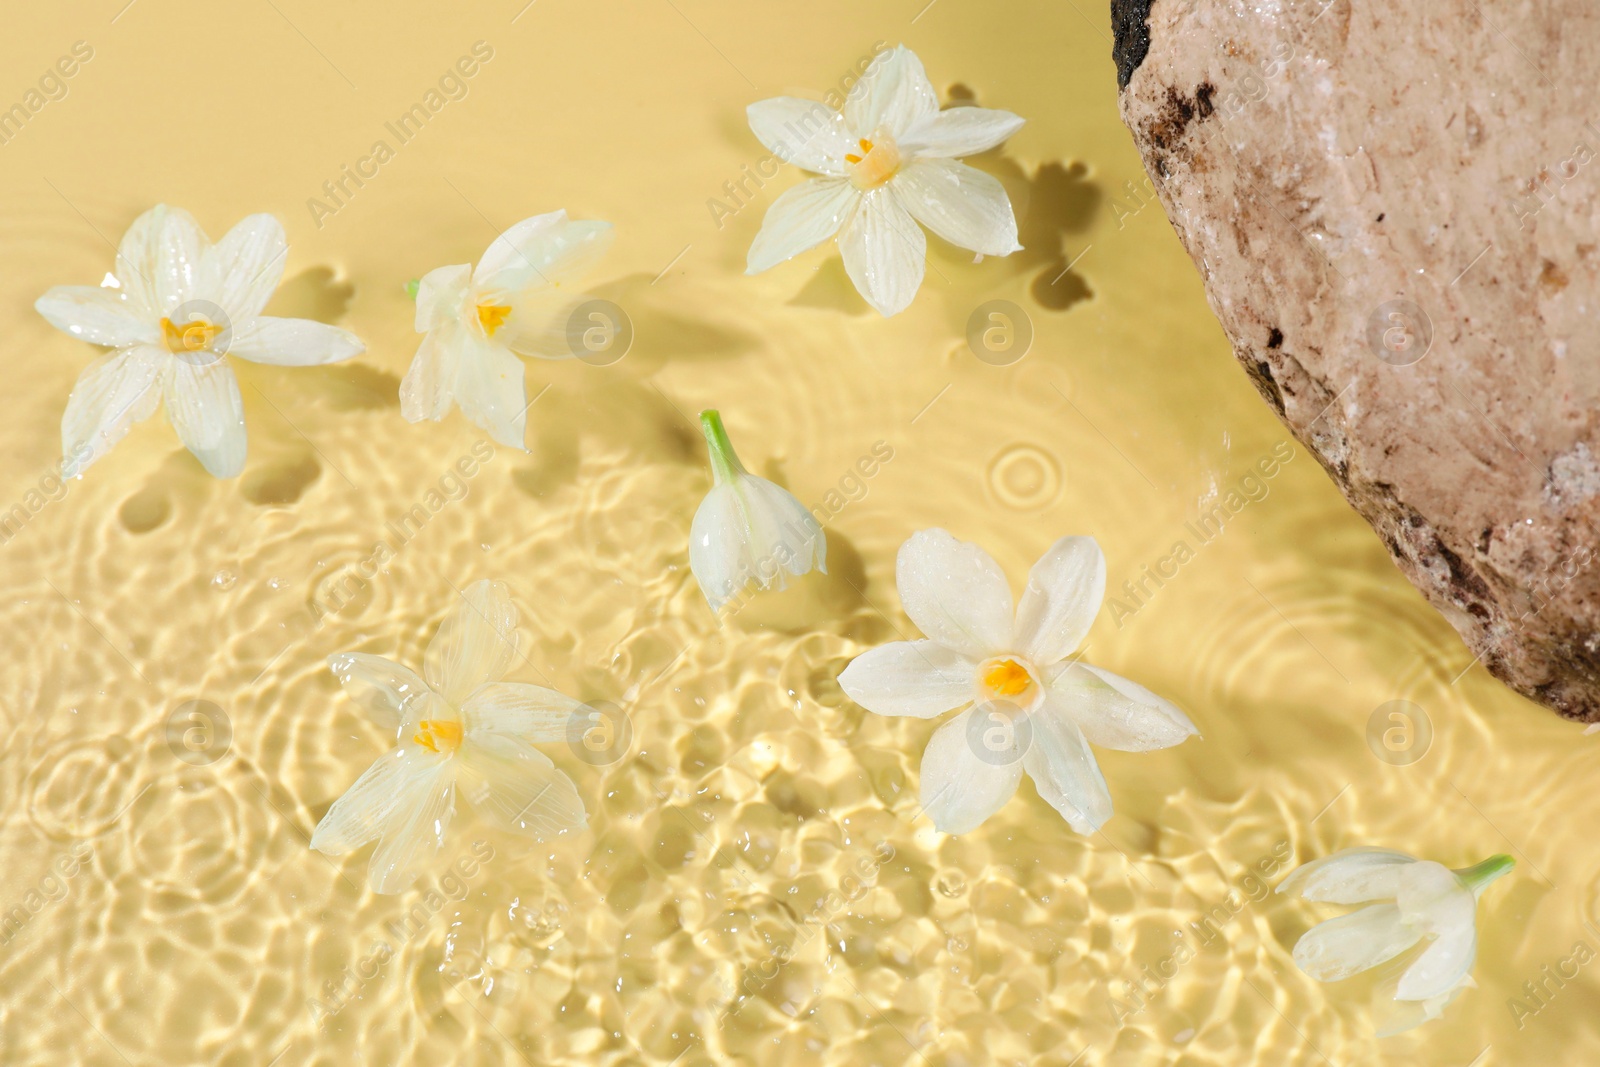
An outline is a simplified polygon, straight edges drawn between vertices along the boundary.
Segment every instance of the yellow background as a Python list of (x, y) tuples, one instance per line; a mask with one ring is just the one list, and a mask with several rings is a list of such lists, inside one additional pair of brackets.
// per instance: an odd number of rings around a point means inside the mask
[[(1130, 618), (1101, 614), (1087, 656), (1182, 703), (1205, 737), (1155, 754), (1099, 753), (1118, 813), (1095, 838), (1077, 837), (1029, 786), (976, 833), (948, 839), (916, 816), (917, 765), (932, 722), (876, 718), (846, 702), (831, 679), (860, 650), (911, 632), (893, 587), (893, 553), (911, 531), (937, 524), (990, 549), (1019, 588), (1029, 564), (1059, 535), (1092, 534), (1107, 552), (1113, 592), (1157, 562), (1286, 435), (1238, 369), (1159, 207), (1118, 118), (1105, 3), (537, 1), (436, 4), (113, 1), (12, 7), (0, 45), (0, 108), (19, 101), (80, 40), (94, 55), (0, 150), (0, 351), (7, 381), (0, 430), (0, 507), (28, 506), (29, 522), (2, 546), (0, 908), (27, 914), (0, 948), (0, 1061), (9, 1064), (1057, 1064), (1570, 1064), (1595, 1058), (1596, 965), (1519, 1021), (1506, 1002), (1596, 934), (1595, 790), (1583, 785), (1593, 739), (1499, 687), (1408, 585), (1304, 449)], [(336, 863), (306, 849), (310, 829), (388, 741), (338, 691), (325, 657), (351, 648), (414, 663), (461, 587), (502, 577), (518, 597), (527, 659), (564, 691), (624, 707), (634, 734), (628, 758), (598, 769), (556, 750), (592, 813), (585, 836), (536, 848), (492, 833), (463, 810), (443, 861), (493, 854), (438, 895), (371, 896), (365, 850)], [(188, 208), (215, 239), (246, 213), (276, 212), (292, 245), (275, 312), (334, 320), (367, 340), (365, 356), (315, 370), (237, 365), (244, 386), (251, 458), (239, 480), (211, 480), (157, 416), (51, 499), (64, 401), (95, 350), (49, 328), (30, 305), (49, 285), (97, 283), (128, 223), (158, 201)], [(1005, 147), (972, 161), (1007, 184), (1027, 251), (982, 263), (933, 239), (924, 287), (908, 312), (884, 321), (852, 292), (831, 246), (749, 279), (743, 258), (768, 203), (800, 177), (788, 166), (719, 227), (707, 202), (766, 156), (742, 117), (752, 100), (835, 86), (879, 40), (916, 49), (943, 98), (1014, 110), (1029, 122)], [(529, 454), (495, 453), (370, 584), (345, 576), (483, 435), (458, 415), (414, 427), (401, 419), (395, 392), (418, 342), (403, 284), (435, 266), (475, 260), (500, 228), (555, 207), (617, 225), (597, 291), (629, 311), (637, 340), (616, 366), (530, 363)], [(1393, 846), (1459, 867), (1504, 850), (1519, 863), (1481, 902), (1477, 982), (1436, 1023), (1384, 1043), (1373, 1040), (1363, 981), (1319, 987), (1288, 956), (1300, 932), (1333, 912), (1254, 893), (1248, 870), (1278, 854), (1299, 863), (1357, 843)], [(686, 530), (709, 478), (693, 415), (718, 406), (747, 465), (815, 504), (842, 485), (852, 498), (828, 522), (830, 568), (717, 624), (687, 573)], [(308, 205), (481, 40), (493, 58), (320, 227)], [(963, 340), (970, 315), (991, 298), (1022, 306), (1036, 334), (1027, 358), (1004, 368), (978, 362)], [(214, 763), (182, 763), (168, 746), (168, 717), (190, 699), (224, 708), (233, 737)], [(1414, 764), (1380, 761), (1368, 741), (1374, 709), (1401, 698), (1425, 710), (1434, 738)], [(843, 479), (880, 440), (895, 454), (861, 489)], [(1173, 969), (1177, 930), (1198, 950)], [(728, 1014), (726, 990), (756, 990)]]

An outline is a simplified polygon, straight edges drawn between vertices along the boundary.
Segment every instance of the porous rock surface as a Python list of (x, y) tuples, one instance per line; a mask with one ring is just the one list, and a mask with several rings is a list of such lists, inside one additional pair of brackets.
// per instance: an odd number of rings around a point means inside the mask
[(1489, 670), (1516, 690), (1572, 719), (1600, 722), (1600, 544), (1600, 446), (1595, 439), (1600, 393), (1600, 299), (1597, 225), (1600, 139), (1600, 5), (1591, 0), (1434, 0), (1424, 4), (1372, 4), (1348, 0), (1111, 0), (1121, 108), (1171, 222), (1202, 274), (1210, 302), (1256, 388), (1380, 534), (1401, 570), (1451, 622)]

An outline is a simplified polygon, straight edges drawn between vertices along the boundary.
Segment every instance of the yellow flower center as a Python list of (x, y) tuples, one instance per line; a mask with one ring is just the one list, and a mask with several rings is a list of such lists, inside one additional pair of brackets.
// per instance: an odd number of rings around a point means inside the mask
[(875, 141), (863, 138), (858, 141), (861, 154), (850, 153), (845, 156), (845, 161), (851, 165), (850, 181), (856, 189), (869, 190), (882, 185), (895, 175), (903, 161), (892, 138), (884, 134), (878, 134), (879, 140)]
[(216, 337), (225, 330), (224, 326), (213, 324), (201, 317), (197, 317), (184, 324), (174, 324), (169, 318), (163, 317), (160, 321), (164, 341), (170, 352), (177, 354), (193, 353), (207, 349)]
[(502, 305), (480, 304), (476, 306), (477, 317), (487, 337), (492, 337), (498, 329), (505, 321), (511, 312), (511, 307)]
[(1013, 659), (1006, 658), (993, 661), (988, 665), (982, 677), (983, 685), (993, 696), (1011, 698), (1026, 693), (1033, 684), (1032, 676), (1024, 666)]
[(435, 753), (445, 752), (447, 754), (453, 753), (461, 744), (463, 733), (460, 723), (450, 720), (422, 720), (418, 725), (418, 731), (413, 737), (413, 741)]

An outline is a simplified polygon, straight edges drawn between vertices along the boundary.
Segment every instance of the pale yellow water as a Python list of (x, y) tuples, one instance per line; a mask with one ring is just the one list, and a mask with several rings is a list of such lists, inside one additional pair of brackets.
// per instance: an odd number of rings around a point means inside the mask
[[(30, 518), (1, 549), (4, 757), (0, 762), (0, 1063), (33, 1064), (1183, 1064), (1576, 1064), (1596, 1061), (1599, 964), (1535, 1002), (1521, 988), (1598, 938), (1592, 738), (1500, 688), (1393, 568), (1380, 545), (1302, 448), (1208, 544), (1187, 529), (1288, 437), (1238, 369), (1159, 206), (1124, 191), (1144, 175), (1116, 112), (1106, 3), (726, 3), (703, 0), (439, 4), (103, 2), (12, 6), (0, 44), (0, 106), (17, 101), (79, 40), (94, 54), (0, 151), (5, 417), (0, 420), (0, 492)], [(917, 814), (918, 759), (934, 724), (866, 715), (832, 681), (852, 654), (911, 631), (893, 586), (893, 553), (908, 533), (935, 524), (989, 547), (1016, 584), (1059, 535), (1093, 534), (1108, 554), (1113, 592), (1187, 540), (1193, 555), (1134, 612), (1103, 612), (1087, 657), (1180, 701), (1205, 737), (1157, 754), (1099, 753), (1118, 811), (1100, 836), (1077, 837), (1029, 786), (976, 833), (944, 838)], [(624, 707), (634, 732), (627, 757), (597, 768), (552, 745), (591, 810), (589, 832), (534, 848), (460, 815), (438, 879), (395, 899), (366, 891), (367, 849), (336, 863), (306, 848), (320, 816), (389, 741), (338, 690), (325, 657), (356, 648), (413, 663), (463, 587), (484, 576), (508, 580), (522, 609), (525, 663), (511, 675)], [(248, 212), (275, 211), (292, 242), (286, 284), (271, 310), (335, 320), (369, 342), (353, 364), (310, 370), (243, 365), (251, 459), (238, 481), (214, 482), (155, 417), (63, 494), (28, 496), (57, 462), (61, 409), (93, 349), (47, 327), (30, 305), (51, 284), (98, 282), (123, 228), (157, 201), (188, 207), (215, 238)], [(788, 167), (718, 226), (707, 202), (766, 158), (742, 118), (753, 99), (834, 86), (880, 41), (914, 47), (945, 97), (1012, 109), (1030, 121), (1008, 145), (975, 161), (1010, 189), (1027, 252), (983, 263), (932, 240), (927, 281), (911, 309), (890, 321), (866, 310), (830, 249), (747, 279), (743, 259), (767, 204), (799, 177)], [(462, 484), (445, 477), (482, 435), (460, 416), (414, 427), (399, 417), (396, 387), (417, 345), (403, 283), (435, 266), (474, 260), (498, 228), (559, 206), (618, 228), (598, 291), (628, 310), (637, 340), (616, 365), (530, 364), (530, 456), (499, 448)], [(1302, 930), (1337, 911), (1267, 898), (1251, 875), (1357, 844), (1383, 844), (1459, 866), (1505, 851), (1519, 866), (1483, 898), (1476, 988), (1423, 1030), (1377, 1042), (1362, 981), (1320, 987), (1288, 955)], [(692, 416), (718, 406), (747, 464), (829, 511), (829, 575), (759, 600), (718, 627), (687, 572), (686, 532), (709, 475)], [(992, 298), (1020, 304), (1036, 332), (1029, 355), (1010, 367), (980, 363), (963, 340), (973, 310)], [(384, 131), (481, 40), (493, 55), (406, 145)], [(369, 585), (346, 576), (441, 479), (454, 494)], [(382, 139), (396, 152), (319, 227), (306, 203)], [(1390, 700), (1414, 701), (1432, 722), (1432, 746), (1371, 730), (1368, 719)], [(196, 699), (221, 707), (232, 733), (170, 744), (168, 720)], [(894, 456), (859, 483), (850, 472), (881, 440)]]

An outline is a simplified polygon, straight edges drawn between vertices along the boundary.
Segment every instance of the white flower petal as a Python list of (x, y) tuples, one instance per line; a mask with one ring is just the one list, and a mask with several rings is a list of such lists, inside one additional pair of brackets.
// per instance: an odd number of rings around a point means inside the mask
[(514, 292), (533, 285), (543, 286), (574, 281), (586, 275), (610, 247), (614, 234), (611, 223), (597, 220), (568, 220), (564, 209), (523, 220), (495, 239), (483, 255), (472, 275), (473, 286), (487, 295), (494, 290)]
[(152, 415), (161, 395), (158, 385), (172, 357), (162, 347), (140, 346), (110, 352), (89, 365), (80, 375), (67, 402), (62, 421), (63, 477), (77, 477), (126, 435), (132, 425)]
[(933, 528), (915, 533), (898, 549), (896, 570), (897, 586), (904, 610), (925, 636), (977, 662), (1009, 648), (1012, 640), (1012, 597), (1003, 572), (990, 555), (978, 545), (958, 540), (943, 529)]
[(898, 146), (903, 155), (924, 158), (959, 158), (985, 151), (1007, 140), (1024, 124), (1024, 120), (1011, 112), (970, 106), (958, 106), (924, 117), (908, 129)]
[(432, 694), (425, 683), (411, 670), (386, 658), (364, 653), (346, 652), (330, 656), (328, 663), (347, 695), (379, 724), (389, 728), (398, 728), (408, 707)]
[(505, 582), (481, 580), (465, 590), (462, 601), (443, 621), (424, 654), (424, 676), (429, 686), (454, 707), (459, 707), (480, 687), (499, 680), (507, 671), (516, 653), (518, 613)]
[(54, 327), (89, 343), (114, 347), (129, 347), (140, 344), (159, 344), (162, 339), (160, 329), (151, 321), (141, 317), (139, 311), (122, 290), (108, 287), (88, 286), (56, 286), (49, 290), (35, 302), (34, 308)]
[(1122, 751), (1151, 751), (1173, 747), (1198, 733), (1193, 724), (1175, 705), (1125, 678), (1081, 663), (1067, 665), (1048, 684), (1058, 707), (1072, 718), (1093, 745)]
[(366, 347), (355, 335), (340, 328), (312, 320), (261, 316), (244, 322), (234, 328), (228, 353), (256, 363), (292, 366), (314, 366), (341, 361), (362, 353)]
[(1005, 188), (994, 177), (962, 163), (940, 159), (918, 159), (905, 166), (888, 184), (902, 209), (950, 243), (985, 255), (1004, 256), (1022, 249), (1017, 238), (1017, 223)]
[(369, 875), (374, 893), (396, 894), (408, 889), (434, 860), (441, 848), (454, 812), (454, 769), (451, 764), (459, 760), (459, 756), (440, 760), (434, 772), (406, 785), (405, 794), (384, 825), (379, 843), (370, 862)]
[(419, 279), (415, 301), (416, 305), (414, 327), (418, 333), (428, 333), (447, 323), (457, 322), (464, 312), (471, 280), (472, 267), (469, 263), (436, 268)]
[(1276, 892), (1295, 894), (1307, 900), (1349, 904), (1383, 899), (1392, 900), (1397, 896), (1402, 869), (1417, 862), (1413, 857), (1397, 851), (1370, 847), (1359, 847), (1343, 850), (1300, 866), (1278, 886)]
[(798, 577), (815, 568), (825, 573), (826, 539), (816, 518), (790, 493), (774, 483), (747, 473), (738, 473), (731, 482), (715, 485), (700, 504), (690, 527), (690, 567), (714, 612), (753, 582), (765, 589), (776, 583), (780, 589), (786, 586), (786, 575)]
[(1075, 722), (1056, 705), (1059, 698), (1051, 695), (1028, 716), (1032, 736), (1023, 764), (1041, 797), (1061, 814), (1076, 832), (1087, 835), (1098, 830), (1113, 814), (1112, 800), (1106, 783), (1085, 737)]
[(1476, 940), (1475, 924), (1470, 922), (1442, 932), (1404, 973), (1397, 986), (1396, 999), (1410, 1001), (1426, 1001), (1446, 995), (1458, 987), (1470, 971), (1475, 958)]
[(525, 382), (525, 367), (519, 358), (503, 346), (480, 336), (470, 327), (463, 326), (455, 331), (459, 353), (454, 387), (456, 403), (470, 420), (490, 433), (496, 441), (509, 447), (525, 451), (527, 400)]
[(969, 740), (970, 720), (977, 710), (969, 708), (939, 728), (930, 739), (923, 755), (920, 773), (921, 805), (939, 831), (951, 834), (961, 834), (977, 828), (1013, 796), (1020, 781), (1023, 765), (1019, 759), (999, 765), (980, 759), (973, 751)]
[(889, 188), (881, 187), (863, 194), (858, 200), (856, 209), (839, 233), (838, 241), (847, 273), (864, 299), (883, 316), (892, 316), (908, 306), (918, 291), (925, 271), (926, 239), (921, 229), (899, 204)]
[(235, 374), (222, 358), (203, 352), (194, 354), (210, 362), (194, 362), (176, 357), (168, 362), (164, 393), (168, 417), (183, 443), (213, 476), (226, 479), (238, 476), (246, 460), (247, 440), (241, 395)]
[(438, 773), (442, 759), (413, 745), (390, 750), (373, 763), (327, 811), (312, 835), (309, 847), (329, 855), (341, 855), (359, 848), (381, 835), (393, 814), (418, 786)]
[(1097, 541), (1093, 537), (1071, 536), (1058, 539), (1032, 567), (1017, 609), (1015, 639), (1020, 651), (1039, 665), (1049, 665), (1061, 661), (1081, 645), (1101, 607), (1106, 583), (1106, 563)]
[(858, 136), (869, 137), (881, 127), (886, 127), (897, 142), (918, 122), (938, 112), (937, 96), (918, 57), (902, 45), (876, 58), (861, 79), (848, 93), (844, 111), (849, 128)]
[(930, 639), (892, 643), (870, 650), (855, 658), (838, 677), (839, 685), (852, 700), (876, 714), (929, 718), (957, 708), (974, 699), (977, 664)]
[(563, 742), (574, 736), (574, 726), (583, 707), (582, 703), (555, 690), (528, 684), (498, 682), (483, 686), (473, 693), (461, 706), (463, 726), (469, 737), (479, 730), (535, 742)]
[(747, 258), (747, 274), (760, 273), (834, 236), (861, 195), (844, 178), (812, 179), (784, 192), (771, 206), (764, 217), (761, 229), (752, 243)]
[[(583, 305), (596, 299), (589, 294), (565, 288), (534, 287), (496, 298), (506, 302), (511, 310), (492, 336), (492, 342), (521, 355), (544, 359), (569, 359), (577, 357), (569, 333), (574, 317)], [(588, 308), (580, 330), (600, 329), (606, 331), (606, 337), (613, 338), (621, 327), (612, 312)]]
[(855, 140), (851, 137), (843, 115), (819, 102), (792, 97), (777, 97), (753, 103), (747, 107), (748, 120), (755, 137), (779, 159), (813, 172), (839, 177), (846, 175), (844, 155), (855, 150)]
[(399, 392), (402, 416), (411, 423), (442, 419), (448, 412), (455, 398), (455, 386), (461, 352), (459, 333), (461, 328), (456, 323), (447, 323), (426, 334), (401, 384)]
[(1398, 979), (1386, 982), (1374, 991), (1373, 1002), (1375, 1036), (1382, 1038), (1392, 1036), (1410, 1030), (1442, 1015), (1444, 1008), (1472, 982), (1469, 976), (1465, 981), (1445, 994), (1423, 1001), (1398, 1000), (1394, 995), (1398, 987)]
[(214, 291), (216, 282), (207, 253), (209, 242), (193, 218), (181, 209), (159, 205), (139, 217), (124, 235), (118, 251), (116, 277), (135, 305), (150, 318), (167, 317), (178, 305)]
[(260, 315), (278, 286), (286, 265), (287, 244), (282, 224), (271, 214), (256, 214), (239, 221), (208, 253), (209, 261), (207, 271), (217, 285), (217, 302), (234, 323), (241, 323)]
[(587, 824), (586, 810), (571, 779), (553, 765), (550, 759), (523, 741), (498, 734), (478, 733), (467, 739), (458, 753), (461, 792), (484, 818), (499, 829), (542, 841), (552, 839), (563, 833), (581, 831)]
[(1293, 948), (1293, 958), (1302, 971), (1316, 980), (1330, 982), (1342, 980), (1393, 958), (1415, 945), (1423, 933), (1402, 923), (1399, 907), (1391, 903), (1378, 903), (1321, 923), (1305, 933)]

